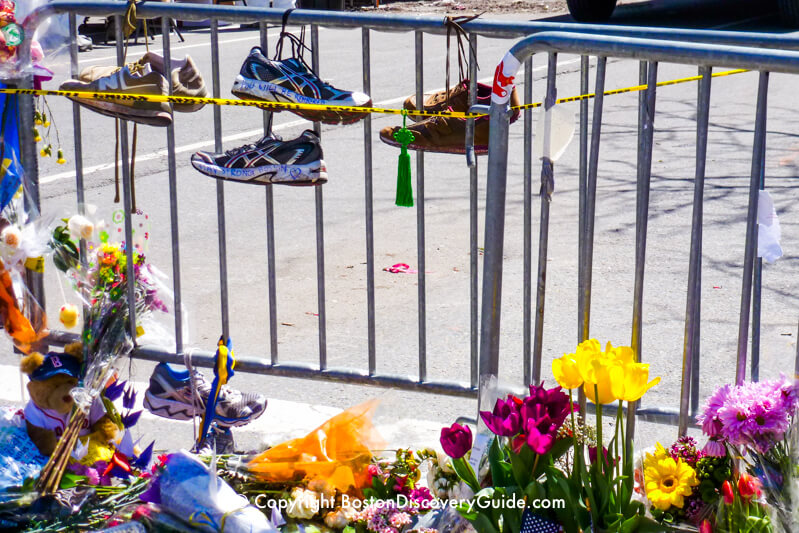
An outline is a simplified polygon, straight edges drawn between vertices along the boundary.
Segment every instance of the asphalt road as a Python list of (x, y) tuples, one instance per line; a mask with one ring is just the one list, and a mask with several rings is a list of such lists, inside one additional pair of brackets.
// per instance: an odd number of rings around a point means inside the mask
[[(680, 382), (694, 161), (696, 85), (686, 84), (658, 90), (644, 312), (643, 357), (664, 381), (647, 395), (643, 404), (676, 408)], [(733, 380), (757, 74), (742, 74), (713, 81), (704, 229), (702, 360), (702, 397), (719, 385)], [(428, 376), (433, 379), (469, 381), (469, 175), (463, 156), (431, 154), (425, 157)], [(367, 367), (363, 150), (363, 126), (321, 127), (329, 180), (323, 188), (328, 365)], [(632, 311), (637, 94), (606, 98), (599, 172), (591, 334), (602, 342), (629, 343)], [(797, 317), (799, 227), (796, 197), (798, 154), (795, 83), (786, 75), (771, 76), (766, 179), (782, 223), (784, 258), (764, 268), (762, 347), (763, 378), (793, 370)], [(416, 276), (384, 272), (382, 268), (404, 262), (416, 269), (416, 210), (394, 207), (397, 150), (378, 141), (379, 129), (399, 122), (395, 116), (373, 116), (376, 311), (378, 372), (414, 375), (418, 369), (417, 294)], [(212, 350), (221, 331), (217, 234), (216, 182), (194, 171), (188, 160), (193, 151), (214, 149), (212, 110), (208, 107), (194, 114), (175, 116), (182, 285), (188, 320), (186, 347)], [(318, 357), (314, 190), (274, 187), (280, 361), (316, 362)], [(256, 185), (225, 184), (231, 332), (238, 353), (269, 358), (264, 190)], [(575, 139), (556, 166), (550, 230), (543, 375), (548, 377), (550, 360), (574, 349), (577, 330), (577, 143)], [(460, 415), (474, 416), (476, 402), (397, 391), (239, 373), (231, 384), (244, 390), (260, 390), (271, 398), (344, 408), (376, 395), (384, 400), (382, 420), (419, 418), (448, 424)], [(522, 121), (511, 127), (505, 253), (501, 380), (509, 386), (519, 386), (522, 366)], [(620, 6), (611, 23), (725, 28), (746, 31), (777, 30), (779, 21), (770, 8), (750, 2), (654, 2)], [(150, 215), (149, 260), (167, 273), (172, 273), (165, 130), (139, 129), (136, 186), (138, 206)], [(397, 107), (415, 89), (412, 33), (372, 33), (372, 98), (377, 105)], [(84, 110), (82, 114), (86, 200), (110, 214), (114, 192), (114, 121)], [(320, 29), (320, 74), (338, 88), (361, 89), (361, 31)], [(41, 161), (43, 211), (65, 216), (76, 208), (74, 177), (69, 167)], [(220, 31), (222, 97), (226, 95), (250, 47), (258, 43), (258, 32), (228, 26)], [(222, 108), (223, 148), (228, 149), (259, 139), (263, 114), (253, 108)], [(192, 55), (208, 83), (212, 80), (208, 29), (185, 31), (186, 43), (173, 42), (173, 56)], [(444, 87), (445, 42), (440, 36), (424, 36), (424, 89)], [(478, 52), (482, 78), (488, 78), (511, 42), (480, 38)], [(579, 93), (579, 60), (572, 56), (559, 56), (559, 97)], [(72, 111), (68, 101), (49, 98), (65, 151), (72, 154)], [(637, 84), (638, 64), (612, 60), (608, 66), (608, 90)], [(285, 111), (275, 116), (276, 131), (288, 139), (312, 125)], [(82, 66), (114, 63), (115, 49), (101, 45), (79, 57)], [(639, 440), (644, 445), (676, 435), (672, 427), (643, 425)], [(63, 298), (50, 268), (47, 307), (54, 323)], [(153, 428), (162, 447), (187, 446), (164, 424)], [(535, 60), (533, 96), (539, 100), (544, 91), (545, 58)], [(480, 247), (484, 244), (485, 158), (480, 158)], [(695, 68), (661, 64), (660, 80), (696, 74)], [(152, 364), (136, 360), (131, 366), (132, 380), (146, 383)], [(533, 198), (533, 247), (537, 247), (538, 197)], [(129, 61), (146, 52), (141, 41), (129, 48)], [(14, 365), (18, 356), (8, 354), (0, 362)], [(62, 64), (52, 87), (67, 74)], [(277, 30), (270, 30), (271, 47)]]

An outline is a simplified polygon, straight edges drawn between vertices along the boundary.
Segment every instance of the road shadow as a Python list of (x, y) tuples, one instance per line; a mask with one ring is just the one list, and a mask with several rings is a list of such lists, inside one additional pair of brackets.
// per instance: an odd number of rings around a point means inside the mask
[[(782, 24), (778, 15), (776, 0), (768, 0), (761, 2), (750, 0), (651, 0), (618, 4), (611, 18), (607, 23), (613, 25), (638, 26), (683, 27), (702, 29), (723, 29), (753, 31), (770, 31), (787, 33), (797, 31)], [(555, 16), (537, 19), (537, 21), (566, 22), (576, 22), (568, 13)]]

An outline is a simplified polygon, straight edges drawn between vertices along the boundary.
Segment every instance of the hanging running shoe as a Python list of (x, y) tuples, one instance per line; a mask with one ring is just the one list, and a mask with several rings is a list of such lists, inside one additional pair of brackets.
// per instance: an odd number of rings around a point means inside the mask
[[(129, 64), (109, 74), (87, 82), (76, 80), (69, 80), (62, 83), (59, 89), (63, 91), (74, 91), (98, 93), (106, 92), (151, 95), (167, 95), (169, 92), (167, 80), (160, 74), (152, 70), (149, 64), (142, 65)], [(96, 112), (113, 117), (154, 126), (169, 126), (172, 122), (172, 115), (168, 102), (153, 102), (123, 99), (93, 99), (68, 96), (74, 101)]]
[(327, 173), (319, 138), (312, 130), (306, 130), (297, 138), (286, 142), (276, 135), (267, 135), (256, 143), (229, 150), (221, 154), (206, 152), (196, 152), (191, 159), (192, 164), (199, 172), (214, 178), (244, 183), (273, 184), (281, 184), (297, 186), (321, 185), (327, 181)]
[[(171, 73), (167, 76), (164, 58), (157, 53), (148, 51), (137, 61), (128, 66), (133, 70), (142, 70), (147, 65), (154, 71), (171, 80), (172, 84), (172, 95), (182, 97), (208, 97), (209, 94), (203, 79), (193, 59), (188, 55), (182, 60), (171, 60)], [(100, 78), (109, 76), (119, 71), (122, 67), (112, 66), (90, 66), (81, 71), (78, 79), (83, 82), (90, 83)], [(173, 107), (176, 112), (195, 112), (205, 105), (201, 103), (187, 103), (185, 104), (174, 104)]]
[[(427, 95), (423, 103), (422, 110), (433, 112), (447, 111), (450, 107), (455, 111), (469, 111), (469, 80), (465, 79), (448, 92), (444, 90)], [(477, 105), (490, 105), (492, 86), (477, 82)], [(411, 95), (404, 101), (403, 108), (414, 112), (418, 109), (415, 95)], [(511, 95), (509, 105), (514, 108), (520, 105), (518, 94), (514, 85)], [(518, 109), (513, 112), (510, 122), (515, 122), (521, 114)], [(427, 117), (409, 115), (409, 119), (418, 122), (423, 120)]]
[[(279, 102), (357, 107), (368, 107), (372, 105), (372, 99), (364, 93), (340, 90), (321, 80), (315, 75), (300, 56), (279, 60), (271, 60), (265, 57), (261, 48), (254, 47), (245, 61), (233, 85), (232, 93), (240, 98)], [(356, 122), (365, 117), (367, 113), (332, 111), (291, 110), (292, 112), (308, 120), (322, 122), (328, 124), (348, 124)]]
[[(465, 153), (466, 119), (443, 116), (427, 117), (410, 117), (419, 122), (407, 127), (414, 135), (414, 141), (408, 145), (408, 149), (421, 151), (432, 152), (461, 154)], [(426, 111), (440, 112), (445, 111), (468, 112), (469, 93), (468, 80), (464, 80), (454, 88), (450, 90), (448, 104), (446, 91), (441, 91), (428, 96), (424, 101), (423, 108)], [(488, 153), (489, 121), (488, 116), (475, 119), (474, 138), (474, 147), (476, 155), (484, 155)], [(401, 126), (390, 126), (382, 129), (379, 135), (382, 141), (392, 146), (400, 146), (393, 135)], [(477, 104), (490, 104), (491, 86), (477, 83)], [(416, 99), (412, 96), (405, 99), (404, 109), (416, 110)], [(518, 96), (514, 86), (510, 101), (511, 107), (519, 106)], [(516, 121), (520, 114), (516, 109), (510, 119), (511, 123)]]

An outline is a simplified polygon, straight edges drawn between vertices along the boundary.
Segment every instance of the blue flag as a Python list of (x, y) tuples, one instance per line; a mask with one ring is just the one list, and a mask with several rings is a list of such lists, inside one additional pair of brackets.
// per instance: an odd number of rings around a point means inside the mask
[[(0, 157), (0, 211), (8, 205), (19, 188), (22, 180), (23, 171), (20, 161), (19, 116), (18, 95), (0, 94), (0, 110), (2, 110), (0, 121), (0, 149), (2, 153)], [(5, 88), (1, 83), (0, 87)]]

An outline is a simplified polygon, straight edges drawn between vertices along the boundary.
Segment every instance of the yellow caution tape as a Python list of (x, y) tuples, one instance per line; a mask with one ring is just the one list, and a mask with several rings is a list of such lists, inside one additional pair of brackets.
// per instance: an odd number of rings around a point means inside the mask
[(43, 273), (45, 269), (45, 264), (44, 257), (29, 257), (25, 260), (24, 265), (26, 269), (39, 273)]
[[(255, 100), (173, 96), (169, 95), (152, 95), (99, 92), (44, 90), (9, 88), (2, 88), (0, 94), (27, 94), (37, 96), (63, 96), (75, 99), (88, 100), (121, 100), (135, 102), (152, 102), (180, 104), (199, 104), (256, 107), (265, 110), (297, 110), (363, 114), (369, 113), (402, 115), (430, 117), (439, 116), (458, 118), (476, 118), (486, 114), (455, 111), (440, 111), (408, 110), (392, 108), (362, 107), (275, 102)], [(658, 82), (657, 87), (681, 84), (700, 80), (703, 76), (693, 76)], [(604, 96), (647, 90), (647, 84), (605, 91)], [(555, 100), (559, 104), (595, 98), (594, 92)], [(726, 76), (748, 72), (744, 68), (713, 73), (712, 77)], [(522, 110), (540, 107), (543, 103), (537, 102), (512, 107), (511, 110)]]

